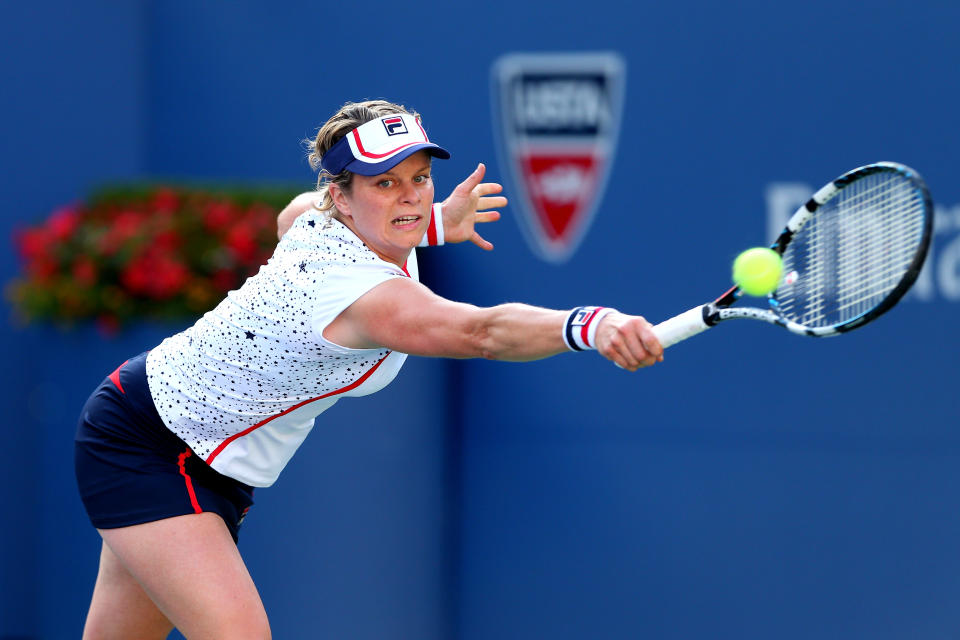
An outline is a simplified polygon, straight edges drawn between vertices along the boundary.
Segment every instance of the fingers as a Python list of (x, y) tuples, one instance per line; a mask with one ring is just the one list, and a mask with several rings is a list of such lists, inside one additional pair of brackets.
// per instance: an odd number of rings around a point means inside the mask
[(482, 182), (486, 169), (484, 163), (479, 163), (473, 173), (460, 183), (443, 203), (444, 220), (447, 242), (462, 242), (468, 240), (480, 248), (488, 251), (493, 249), (493, 245), (473, 229), (475, 224), (499, 221), (502, 215), (496, 210), (507, 206), (508, 202), (506, 197), (498, 195), (503, 189), (502, 184)]
[(508, 202), (507, 198), (502, 196), (490, 197), (492, 196), (485, 196), (483, 197), (479, 197), (477, 203), (476, 210), (498, 209), (507, 206)]
[[(470, 194), (481, 182), (485, 173), (485, 166), (483, 163), (479, 163), (476, 169), (462, 182), (456, 187), (455, 192), (459, 192), (463, 195)], [(493, 191), (490, 193), (495, 193), (498, 191)]]
[(663, 350), (652, 330), (651, 326), (644, 318), (637, 316), (625, 316), (618, 314), (613, 314), (604, 319), (611, 318), (611, 329), (605, 338), (603, 347), (598, 344), (602, 355), (610, 359), (620, 367), (632, 371), (663, 361)]
[(614, 361), (622, 367), (630, 371), (634, 371), (645, 367), (650, 366), (656, 362), (656, 358), (645, 351), (640, 342), (636, 337), (628, 334), (623, 341), (612, 344), (615, 351)]
[(496, 211), (484, 211), (475, 213), (475, 223), (482, 223), (495, 222), (499, 220), (501, 216), (500, 212)]
[[(494, 222), (500, 219), (501, 215), (498, 211), (486, 211), (484, 212), (479, 212), (474, 215), (474, 223), (481, 223)], [(494, 245), (483, 237), (474, 229), (469, 241), (480, 248), (487, 251), (493, 250)]]
[(646, 325), (641, 332), (640, 337), (643, 348), (646, 352), (654, 357), (656, 362), (662, 362), (664, 358), (664, 350), (650, 324), (646, 322)]
[(493, 250), (494, 245), (485, 239), (478, 233), (474, 231), (470, 239), (470, 241), (481, 249), (489, 251)]
[(501, 193), (503, 190), (503, 186), (498, 183), (483, 183), (476, 185), (473, 189), (474, 193), (479, 196), (488, 196), (494, 194)]
[(619, 349), (624, 358), (628, 363), (631, 370), (651, 365), (655, 361), (646, 350), (638, 334), (632, 331), (625, 332), (624, 339)]

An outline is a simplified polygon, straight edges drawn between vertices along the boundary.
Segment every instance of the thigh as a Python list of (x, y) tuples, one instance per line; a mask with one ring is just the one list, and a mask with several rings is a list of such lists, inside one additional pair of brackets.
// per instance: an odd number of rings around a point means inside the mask
[(147, 595), (133, 576), (129, 573), (105, 542), (102, 546), (98, 575), (83, 634), (84, 640), (127, 640), (134, 637), (143, 640), (162, 640), (168, 637), (173, 625)]
[(227, 527), (217, 514), (201, 513), (181, 516), (120, 528), (99, 530), (105, 542), (158, 608), (188, 638), (229, 638), (239, 640), (247, 638), (270, 638), (268, 622), (260, 597)]

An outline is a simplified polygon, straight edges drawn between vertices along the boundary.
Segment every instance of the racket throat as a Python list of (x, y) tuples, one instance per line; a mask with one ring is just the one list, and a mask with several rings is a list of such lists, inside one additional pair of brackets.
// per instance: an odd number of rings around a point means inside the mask
[(723, 319), (720, 312), (726, 307), (719, 305), (717, 301), (713, 303), (709, 303), (701, 307), (702, 317), (703, 323), (708, 327), (712, 327), (719, 323)]

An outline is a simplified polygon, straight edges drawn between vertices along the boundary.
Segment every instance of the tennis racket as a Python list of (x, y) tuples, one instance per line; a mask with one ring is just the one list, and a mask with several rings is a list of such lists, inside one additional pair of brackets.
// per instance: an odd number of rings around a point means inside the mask
[(865, 325), (893, 307), (909, 289), (918, 276), (928, 251), (933, 227), (933, 206), (927, 187), (919, 174), (907, 166), (890, 162), (881, 162), (854, 169), (826, 185), (793, 214), (771, 248), (783, 257), (783, 271), (776, 290), (767, 297), (768, 308), (732, 307), (742, 294), (736, 285), (711, 303), (696, 307), (654, 326), (653, 330), (664, 348), (691, 337), (725, 320), (745, 318), (764, 321), (780, 326), (796, 334), (819, 337), (837, 335)]

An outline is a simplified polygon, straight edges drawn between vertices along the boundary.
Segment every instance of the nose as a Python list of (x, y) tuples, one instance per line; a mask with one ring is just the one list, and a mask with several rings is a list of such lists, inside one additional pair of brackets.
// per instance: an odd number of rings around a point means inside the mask
[(411, 204), (418, 204), (421, 199), (421, 195), (415, 184), (409, 181), (404, 181), (402, 184), (402, 188), (400, 196), (401, 198), (401, 202)]

